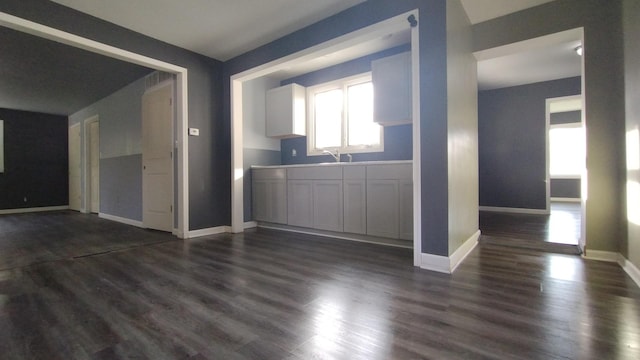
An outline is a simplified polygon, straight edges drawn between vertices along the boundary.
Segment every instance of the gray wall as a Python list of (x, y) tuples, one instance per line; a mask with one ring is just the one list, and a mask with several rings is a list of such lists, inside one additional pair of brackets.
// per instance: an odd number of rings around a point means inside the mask
[(640, 36), (640, 3), (636, 0), (624, 0), (624, 30), (625, 90), (627, 145), (626, 159), (635, 161), (629, 161), (626, 169), (628, 186), (637, 190), (627, 192), (628, 211), (627, 215), (628, 239), (624, 239), (620, 249), (623, 255), (638, 268), (640, 268), (640, 207), (640, 167), (638, 163), (640, 158), (640, 45), (637, 40)]
[(224, 117), (226, 125), (230, 123), (230, 76), (356, 30), (414, 9), (420, 9), (420, 55), (421, 119), (421, 138), (422, 198), (417, 200), (422, 203), (422, 249), (424, 253), (447, 256), (449, 252), (448, 235), (448, 198), (447, 107), (447, 83), (446, 2), (441, 0), (369, 0), (326, 19), (228, 61), (224, 65)]
[(447, 49), (448, 103), (448, 157), (449, 207), (448, 211), (449, 229), (449, 256), (457, 249), (479, 229), (478, 220), (478, 137), (477, 80), (476, 61), (472, 53), (472, 37), (470, 23), (459, 0), (449, 0), (447, 4)]
[[(145, 79), (141, 78), (99, 101), (69, 116), (69, 125), (81, 122), (81, 141), (84, 149), (85, 139), (84, 120), (96, 115), (99, 115), (100, 147), (100, 212), (107, 214), (142, 222), (142, 158), (141, 131), (142, 97), (145, 91)], [(83, 173), (81, 182), (83, 186), (86, 180)], [(83, 164), (85, 155), (82, 151), (82, 158)]]
[(37, 113), (0, 108), (0, 120), (4, 120), (4, 172), (0, 173), (0, 209), (13, 209), (58, 206), (65, 206), (69, 204), (68, 185), (68, 135), (67, 120), (65, 116)]
[(189, 229), (193, 230), (231, 224), (231, 197), (229, 189), (231, 185), (230, 134), (229, 122), (222, 121), (222, 62), (179, 48), (49, 1), (35, 0), (3, 0), (0, 4), (0, 11), (107, 44), (187, 68), (188, 72), (188, 127), (200, 128), (200, 137), (189, 137)]
[(546, 99), (580, 94), (581, 79), (577, 77), (506, 88), (478, 92), (479, 152), (480, 163), (479, 170), (480, 205), (484, 206), (535, 209), (546, 209)]
[(624, 76), (622, 43), (621, 0), (557, 0), (540, 6), (474, 25), (474, 50), (483, 50), (575, 28), (584, 28), (584, 91), (586, 108), (587, 156), (588, 183), (586, 209), (586, 226), (585, 237), (587, 250), (619, 251), (620, 242), (627, 237), (625, 213), (625, 165), (624, 102)]

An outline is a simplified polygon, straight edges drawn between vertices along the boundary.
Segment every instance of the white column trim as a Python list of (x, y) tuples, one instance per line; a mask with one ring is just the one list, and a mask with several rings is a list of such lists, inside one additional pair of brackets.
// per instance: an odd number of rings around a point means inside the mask
[(142, 221), (139, 221), (122, 217), (108, 214), (104, 213), (99, 213), (98, 216), (103, 219), (117, 222), (137, 227), (142, 228), (144, 228)]

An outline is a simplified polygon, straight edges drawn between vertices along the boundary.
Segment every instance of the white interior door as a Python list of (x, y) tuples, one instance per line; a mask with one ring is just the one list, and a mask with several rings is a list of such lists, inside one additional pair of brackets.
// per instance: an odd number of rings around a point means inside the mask
[(80, 125), (79, 123), (69, 127), (68, 145), (69, 163), (69, 208), (73, 210), (80, 211), (81, 207), (81, 150)]
[(99, 160), (100, 156), (99, 147), (99, 122), (95, 121), (89, 124), (90, 144), (89, 143), (90, 185), (90, 211), (93, 213), (99, 213)]
[(142, 141), (143, 179), (143, 227), (166, 231), (172, 231), (173, 227), (172, 205), (173, 197), (172, 125), (173, 121), (172, 95), (173, 91), (172, 84), (168, 83), (147, 91), (143, 96), (142, 107)]

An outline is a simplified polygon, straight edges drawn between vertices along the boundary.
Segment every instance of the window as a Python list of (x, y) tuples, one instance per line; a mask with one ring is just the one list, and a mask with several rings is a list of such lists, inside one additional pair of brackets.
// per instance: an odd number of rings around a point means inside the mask
[(371, 152), (383, 151), (383, 132), (381, 126), (373, 122), (373, 86), (370, 73), (344, 79), (307, 88), (308, 106), (308, 155), (321, 155), (324, 150), (338, 151), (342, 153)]
[(567, 124), (551, 125), (549, 133), (550, 177), (563, 178), (579, 178), (585, 166), (586, 153), (585, 150), (585, 136), (584, 129), (580, 123)]

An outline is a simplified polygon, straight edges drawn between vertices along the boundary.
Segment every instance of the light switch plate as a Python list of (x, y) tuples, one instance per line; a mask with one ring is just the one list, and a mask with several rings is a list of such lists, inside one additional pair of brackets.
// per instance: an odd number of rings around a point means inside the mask
[(199, 129), (197, 128), (189, 128), (189, 135), (192, 136), (199, 136)]

